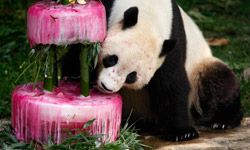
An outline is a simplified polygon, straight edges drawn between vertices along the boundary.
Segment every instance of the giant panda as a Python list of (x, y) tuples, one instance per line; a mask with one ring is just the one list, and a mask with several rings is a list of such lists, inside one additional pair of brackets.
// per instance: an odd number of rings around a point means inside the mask
[(239, 83), (231, 69), (223, 62), (219, 59), (213, 56), (209, 47), (198, 27), (174, 0), (102, 0), (107, 12), (108, 26), (108, 33), (105, 40), (102, 44), (99, 56), (99, 63), (97, 79), (97, 86), (100, 91), (107, 93), (119, 92), (122, 94), (124, 106), (123, 116), (128, 115), (133, 108), (132, 118), (139, 119), (138, 123), (142, 128), (146, 127), (153, 131), (162, 138), (173, 141), (183, 141), (193, 139), (199, 136), (195, 126), (203, 126), (218, 129), (232, 128), (239, 125), (243, 117), (240, 101), (240, 90)]

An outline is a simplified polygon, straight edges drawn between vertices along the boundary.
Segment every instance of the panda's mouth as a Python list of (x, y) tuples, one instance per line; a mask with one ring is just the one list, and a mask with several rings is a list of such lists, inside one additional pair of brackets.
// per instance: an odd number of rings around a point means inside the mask
[(105, 84), (101, 82), (101, 84), (97, 85), (97, 89), (102, 92), (105, 93), (113, 93), (113, 90), (108, 89), (105, 85)]
[(105, 85), (105, 84), (101, 82), (101, 85), (103, 89), (109, 92), (113, 92), (113, 90), (108, 89)]

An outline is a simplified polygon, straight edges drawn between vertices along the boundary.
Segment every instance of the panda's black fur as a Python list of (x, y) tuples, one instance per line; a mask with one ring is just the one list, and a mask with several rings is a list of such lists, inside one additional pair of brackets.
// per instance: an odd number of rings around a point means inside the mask
[[(159, 58), (166, 57), (162, 65), (155, 73), (153, 77), (147, 85), (142, 90), (149, 99), (148, 109), (150, 109), (153, 113), (151, 117), (145, 116), (151, 119), (136, 120), (142, 116), (136, 116), (135, 119), (139, 128), (149, 129), (161, 137), (168, 140), (175, 141), (183, 141), (192, 139), (198, 137), (199, 135), (193, 124), (201, 126), (211, 127), (217, 129), (225, 129), (229, 127), (233, 128), (240, 124), (243, 115), (241, 110), (239, 84), (233, 72), (224, 64), (218, 61), (212, 61), (208, 60), (198, 65), (197, 69), (194, 69), (194, 75), (199, 79), (196, 79), (189, 81), (186, 69), (185, 70), (187, 43), (187, 38), (180, 9), (175, 0), (170, 0), (172, 7), (173, 17), (171, 21), (172, 25), (170, 39), (166, 39), (163, 43), (162, 49)], [(122, 30), (126, 30), (133, 27), (137, 22), (138, 9), (136, 6), (125, 12), (124, 11), (124, 16), (128, 16), (125, 20), (121, 20), (123, 24)], [(113, 9), (113, 5), (116, 0), (101, 0), (105, 7), (108, 21)], [(193, 88), (197, 91), (195, 96), (190, 98), (189, 92)], [(132, 95), (138, 95), (136, 91), (125, 92)], [(193, 98), (194, 104), (188, 102)], [(129, 110), (124, 110), (128, 112)]]
[(239, 125), (243, 115), (241, 110), (240, 95), (240, 89), (239, 84), (234, 75), (232, 71), (223, 64), (215, 62), (203, 72), (200, 72), (200, 77), (198, 85), (198, 95), (201, 109), (203, 112), (201, 116), (195, 109), (193, 105), (190, 110), (196, 124), (202, 126), (211, 127), (215, 129), (225, 129), (229, 127), (233, 128)]
[(184, 138), (185, 134), (190, 134), (190, 139), (198, 136), (198, 134), (194, 128), (191, 125), (190, 119), (189, 119), (187, 107), (188, 107), (188, 95), (190, 88), (187, 76), (184, 65), (186, 56), (186, 39), (185, 32), (182, 19), (180, 13), (180, 11), (176, 3), (172, 0), (173, 4), (173, 19), (172, 24), (171, 39), (175, 39), (178, 41), (175, 45), (174, 49), (169, 52), (163, 64), (157, 71), (147, 86), (151, 100), (152, 98), (151, 104), (153, 111), (160, 115), (159, 119), (163, 120), (160, 125), (165, 129), (165, 135), (161, 135), (165, 138), (171, 140), (185, 140)]

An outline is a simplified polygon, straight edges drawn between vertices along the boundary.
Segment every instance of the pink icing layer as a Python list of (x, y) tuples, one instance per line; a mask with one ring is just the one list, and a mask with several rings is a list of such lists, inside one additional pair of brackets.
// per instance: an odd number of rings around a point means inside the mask
[(53, 92), (44, 92), (41, 83), (35, 84), (27, 84), (16, 87), (12, 94), (12, 125), (14, 129), (16, 137), (20, 140), (28, 142), (31, 140), (35, 140), (43, 143), (47, 143), (49, 138), (51, 138), (53, 142), (58, 143), (62, 142), (64, 138), (68, 136), (68, 131), (71, 131), (73, 134), (78, 133), (86, 122), (92, 119), (96, 119), (92, 125), (87, 130), (94, 134), (104, 134), (102, 141), (116, 141), (120, 127), (122, 108), (122, 100), (120, 94), (113, 94), (105, 95), (95, 90), (92, 90), (89, 97), (80, 96), (80, 89), (78, 84), (65, 82), (61, 82), (58, 88), (55, 88)]
[(93, 42), (102, 42), (106, 35), (106, 18), (105, 9), (102, 3), (98, 1), (91, 1), (84, 5), (76, 4), (64, 5), (49, 1), (42, 1), (34, 4), (28, 9), (27, 20), (27, 33), (29, 41), (32, 46), (39, 44), (43, 44), (44, 45), (48, 44), (63, 45), (82, 42), (86, 41)]

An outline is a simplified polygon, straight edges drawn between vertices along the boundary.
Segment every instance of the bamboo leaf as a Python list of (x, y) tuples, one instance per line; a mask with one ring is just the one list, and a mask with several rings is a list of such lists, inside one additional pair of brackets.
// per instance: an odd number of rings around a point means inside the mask
[(85, 129), (91, 126), (96, 119), (91, 119), (93, 120), (90, 120), (83, 125), (83, 129)]

